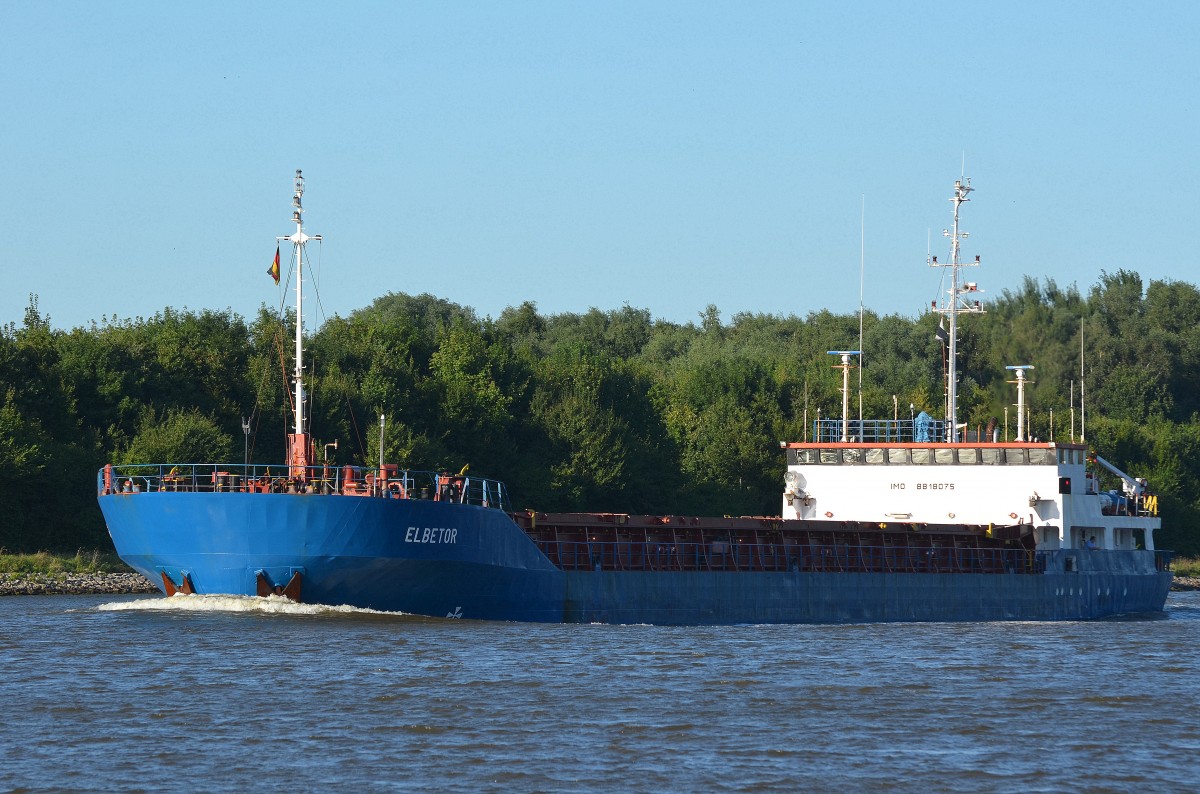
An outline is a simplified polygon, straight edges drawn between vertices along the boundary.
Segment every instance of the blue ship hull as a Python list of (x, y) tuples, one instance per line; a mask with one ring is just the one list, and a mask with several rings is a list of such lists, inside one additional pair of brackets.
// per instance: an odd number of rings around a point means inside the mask
[(568, 573), (568, 596), (563, 620), (574, 622), (674, 624), (924, 622), (1015, 620), (1083, 620), (1126, 615), (1161, 614), (1172, 575), (1098, 572), (1026, 574), (824, 573), (800, 572), (764, 573)]
[(424, 615), (539, 622), (651, 623), (656, 624), (821, 623), (896, 621), (1068, 620), (1162, 612), (1172, 574), (1156, 570), (1152, 551), (1042, 551), (1044, 573), (959, 573), (767, 571), (650, 571), (564, 570), (555, 565), (521, 527), (501, 510), (473, 505), (411, 499), (384, 499), (312, 494), (200, 493), (120, 493), (102, 495), (99, 501), (119, 556), (156, 584), (189, 582), (198, 593), (257, 595), (261, 578), (280, 587), (300, 573), (304, 601)]
[(163, 574), (180, 585), (186, 577), (199, 593), (256, 595), (259, 572), (274, 584), (285, 585), (297, 571), (303, 577), (303, 601), (436, 616), (457, 615), (490, 619), (560, 621), (562, 616), (562, 576), (503, 512), (477, 506), (430, 501), (311, 495), (223, 493), (110, 494), (99, 501), (120, 558), (159, 585)]

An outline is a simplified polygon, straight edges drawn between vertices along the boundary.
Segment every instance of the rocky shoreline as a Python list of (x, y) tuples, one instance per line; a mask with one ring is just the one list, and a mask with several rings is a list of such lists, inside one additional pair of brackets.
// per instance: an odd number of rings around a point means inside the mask
[[(21, 595), (35, 595), (146, 594), (159, 592), (158, 588), (140, 574), (133, 573), (79, 574), (22, 574), (0, 573), (0, 596)], [(1172, 586), (1175, 591), (1200, 591), (1200, 577), (1176, 576)]]
[(155, 593), (159, 591), (148, 579), (137, 573), (66, 574), (20, 573), (0, 573), (0, 596), (21, 595), (81, 595), (100, 594), (109, 595)]

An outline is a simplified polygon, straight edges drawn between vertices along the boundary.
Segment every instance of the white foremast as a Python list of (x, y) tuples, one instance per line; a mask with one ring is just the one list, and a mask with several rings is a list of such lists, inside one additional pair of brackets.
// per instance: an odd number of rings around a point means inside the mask
[(294, 374), (295, 425), (289, 453), (289, 462), (293, 475), (305, 480), (308, 461), (308, 441), (305, 429), (305, 397), (303, 377), (303, 267), (306, 243), (310, 240), (322, 241), (321, 235), (308, 236), (303, 229), (303, 216), (302, 196), (305, 188), (301, 170), (296, 169), (292, 219), (297, 229), (292, 235), (276, 238), (279, 242), (288, 241), (293, 244), (296, 267), (295, 367)]

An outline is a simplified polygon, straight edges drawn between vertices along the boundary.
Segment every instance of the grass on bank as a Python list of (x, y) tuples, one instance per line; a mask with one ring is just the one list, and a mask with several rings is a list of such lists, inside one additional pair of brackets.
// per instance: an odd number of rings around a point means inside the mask
[(1200, 557), (1175, 557), (1171, 563), (1171, 568), (1176, 576), (1193, 577), (1200, 577)]
[(96, 550), (78, 550), (74, 556), (69, 556), (42, 551), (32, 554), (12, 554), (0, 548), (0, 574), (77, 574), (122, 573), (132, 572), (132, 569), (112, 553), (107, 553)]

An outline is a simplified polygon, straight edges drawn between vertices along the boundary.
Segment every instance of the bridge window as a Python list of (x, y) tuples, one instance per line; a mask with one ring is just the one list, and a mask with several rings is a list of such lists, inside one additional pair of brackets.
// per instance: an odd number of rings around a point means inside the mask
[(1033, 465), (1043, 465), (1056, 463), (1053, 449), (1037, 448), (1032, 448), (1027, 450), (1029, 463)]
[(846, 449), (842, 450), (842, 458), (844, 463), (851, 464), (856, 464), (861, 461), (862, 453), (860, 449), (854, 448), (856, 449)]
[(985, 448), (980, 450), (981, 458), (981, 462), (985, 465), (1001, 465), (1005, 462), (1003, 454), (1003, 450), (994, 448)]
[(887, 449), (888, 462), (892, 464), (906, 464), (910, 463), (909, 450), (902, 448)]
[(962, 448), (958, 450), (958, 462), (961, 464), (975, 464), (979, 462), (978, 454), (979, 450), (975, 448)]
[(951, 448), (938, 448), (934, 450), (934, 462), (938, 464), (947, 465), (951, 465), (955, 463), (955, 450)]
[(813, 449), (788, 449), (788, 461), (789, 465), (810, 465), (819, 463), (819, 458), (818, 451)]
[(1026, 449), (1022, 448), (1010, 449), (1005, 450), (1006, 456), (1006, 463), (1012, 465), (1023, 465), (1027, 463)]
[(876, 448), (873, 448), (865, 450), (865, 463), (874, 465), (883, 464), (887, 462), (884, 450)]
[(838, 450), (834, 449), (823, 449), (819, 451), (820, 461), (821, 464), (836, 464), (840, 462), (840, 458)]
[(931, 454), (931, 450), (927, 448), (912, 449), (912, 463), (919, 465), (926, 465), (933, 462), (933, 457)]

